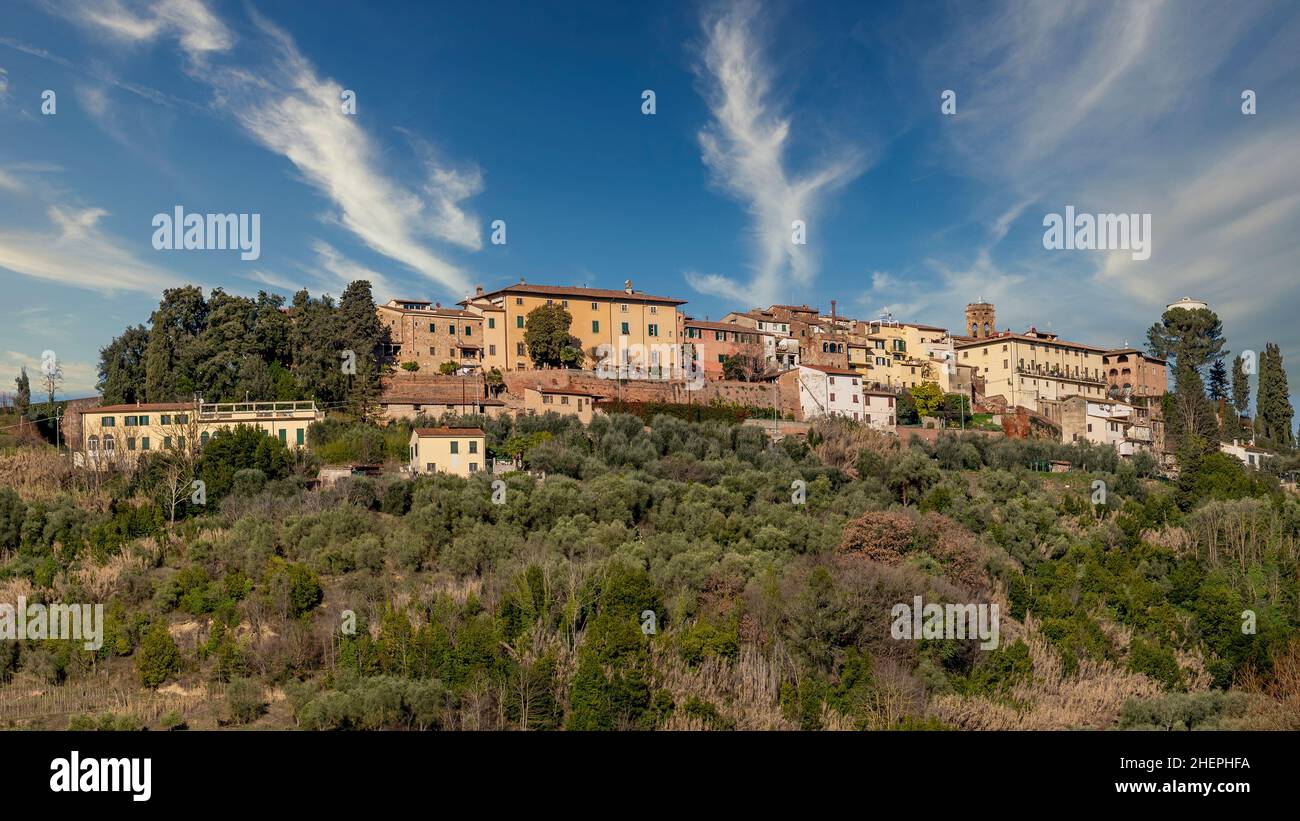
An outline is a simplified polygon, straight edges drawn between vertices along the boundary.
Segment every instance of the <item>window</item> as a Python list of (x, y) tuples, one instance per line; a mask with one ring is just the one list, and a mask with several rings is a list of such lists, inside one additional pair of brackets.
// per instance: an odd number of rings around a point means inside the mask
[(487, 325), (488, 329), (495, 329), (495, 317), (488, 317), (487, 321)]
[(89, 451), (97, 451), (99, 448), (99, 437), (95, 435), (88, 436), (87, 447)]
[(496, 347), (494, 343), (489, 346), (489, 356), (496, 356)]
[(569, 306), (569, 302), (567, 299), (561, 301), (562, 307), (566, 308), (566, 310)]
[(431, 473), (436, 472), (436, 463), (431, 462), (426, 464), (426, 472)]
[(149, 415), (143, 415), (138, 417), (138, 424), (141, 426), (149, 426)]
[(518, 305), (523, 305), (523, 301), (522, 297), (516, 297), (515, 300), (515, 304)]
[(106, 452), (112, 452), (115, 448), (114, 437), (110, 434), (106, 434), (103, 439), (103, 447)]
[(135, 451), (136, 441), (135, 437), (129, 437), (126, 439), (127, 447), (127, 451)]
[(459, 442), (453, 439), (450, 443), (450, 454), (459, 454)]
[(627, 335), (630, 333), (629, 328), (629, 323), (625, 322), (621, 322), (621, 332), (623, 335)]
[(146, 451), (150, 450), (150, 437), (145, 436), (141, 438), (141, 450)]
[(448, 324), (448, 333), (454, 336), (457, 332), (456, 325), (454, 324)]
[(543, 404), (553, 404), (553, 397), (549, 395), (543, 395), (542, 400)]
[(429, 350), (429, 354), (432, 356), (436, 356), (436, 347), (430, 346)]
[(282, 428), (278, 432), (278, 437), (282, 445), (287, 444), (287, 430)]
[(464, 329), (464, 336), (472, 336), (472, 326), (468, 325)]
[(623, 314), (628, 312), (628, 305), (626, 304), (620, 304), (620, 310)]
[(649, 310), (652, 315), (657, 313), (657, 307), (655, 306), (651, 306)]
[(469, 441), (469, 453), (474, 454), (478, 453), (478, 442), (474, 440)]
[(172, 446), (172, 437), (166, 436), (164, 439), (164, 448), (169, 450)]
[(185, 437), (182, 436), (177, 438), (178, 446), (179, 449), (184, 449), (186, 444)]
[(188, 423), (188, 414), (179, 414), (175, 416), (175, 423), (183, 425)]
[(430, 324), (429, 322), (429, 332), (432, 333), (436, 333), (436, 324), (431, 322)]
[(721, 365), (721, 363), (725, 363), (726, 357), (725, 355), (718, 355), (718, 361)]
[(516, 317), (516, 328), (524, 328), (525, 321), (524, 320), (524, 316), (520, 315)]
[(478, 472), (478, 462), (469, 462), (469, 472), (474, 473)]
[(592, 320), (591, 325), (592, 333), (599, 333), (600, 329), (600, 323), (596, 320)]
[(830, 393), (829, 396), (829, 402), (834, 403), (836, 399), (836, 397), (834, 393)]
[(567, 396), (561, 396), (561, 405), (569, 405), (570, 403), (569, 401), (570, 397), (566, 395)]
[(658, 325), (653, 323), (648, 325), (648, 336), (653, 337), (658, 337)]
[(102, 421), (102, 427), (115, 427), (115, 417), (111, 416), (105, 416)]
[(857, 394), (853, 394), (852, 401), (855, 405), (859, 403), (859, 398)]
[(126, 416), (124, 419), (124, 426), (129, 427), (133, 427), (137, 425), (137, 416)]
[(590, 304), (591, 310), (595, 311), (599, 309), (599, 306), (597, 302), (593, 302), (591, 303)]
[(201, 445), (205, 446), (208, 442), (210, 438), (210, 434), (205, 431), (201, 433), (200, 440)]
[(516, 344), (516, 356), (525, 356), (525, 344), (521, 342)]

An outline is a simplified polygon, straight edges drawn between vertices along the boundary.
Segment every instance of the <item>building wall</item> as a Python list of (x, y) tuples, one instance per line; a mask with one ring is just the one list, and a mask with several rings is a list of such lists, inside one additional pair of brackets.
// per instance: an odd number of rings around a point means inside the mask
[(485, 437), (469, 435), (421, 436), (414, 430), (409, 443), (409, 464), (412, 472), (420, 474), (445, 473), (466, 477), (485, 470), (486, 456)]
[[(1073, 394), (1101, 400), (1106, 395), (1101, 351), (1042, 339), (1032, 341), (1005, 336), (959, 345), (957, 363), (976, 367), (976, 375), (984, 379), (986, 396), (1003, 396), (1008, 404), (1036, 410), (1040, 399), (1057, 400)], [(1052, 368), (1057, 368), (1058, 375), (1052, 375)]]
[(760, 372), (772, 356), (770, 344), (764, 344), (775, 338), (754, 329), (736, 325), (726, 329), (716, 327), (719, 323), (706, 323), (702, 324), (685, 321), (684, 326), (684, 344), (688, 347), (708, 379), (721, 379), (724, 373), (722, 360), (728, 357), (737, 356), (758, 362)]
[[(195, 411), (195, 405), (178, 404), (167, 409), (145, 406), (131, 409), (113, 408), (87, 410), (81, 414), (83, 449), (92, 464), (116, 463), (131, 464), (143, 453), (187, 449), (193, 454), (212, 435), (223, 429), (250, 426), (279, 439), (290, 449), (305, 448), (307, 426), (324, 416), (310, 403), (239, 403), (202, 405), (204, 412)], [(294, 406), (305, 406), (297, 410), (269, 411), (242, 410), (255, 406)], [(112, 439), (111, 452), (107, 445), (110, 435)]]
[(490, 418), (495, 418), (506, 414), (507, 409), (504, 403), (480, 401), (462, 404), (458, 401), (450, 403), (443, 402), (431, 403), (394, 402), (380, 402), (383, 416), (386, 421), (405, 420), (413, 420), (421, 415), (437, 418), (448, 414), (457, 415), (484, 415)]
[(830, 374), (802, 365), (798, 370), (798, 378), (800, 401), (804, 420), (826, 415), (841, 415), (859, 421), (864, 419), (865, 408), (863, 402), (862, 381), (860, 375)]
[(1135, 351), (1112, 351), (1103, 355), (1103, 365), (1106, 377), (1108, 395), (1113, 389), (1123, 398), (1125, 386), (1131, 386), (1131, 396), (1142, 397), (1162, 396), (1167, 390), (1167, 370), (1164, 363)]
[(440, 365), (448, 361), (454, 361), (461, 365), (480, 366), (485, 358), (484, 317), (460, 310), (443, 308), (431, 308), (427, 310), (408, 310), (384, 305), (377, 308), (377, 314), (381, 325), (389, 330), (391, 344), (401, 347), (399, 352), (386, 352), (385, 360), (396, 365), (413, 361), (419, 364), (419, 372), (437, 373)]
[[(675, 305), (656, 302), (647, 302), (634, 292), (625, 299), (575, 294), (568, 296), (548, 296), (529, 293), (515, 293), (506, 288), (500, 295), (504, 318), (501, 343), (504, 363), (509, 370), (531, 370), (533, 365), (527, 354), (525, 336), (528, 312), (551, 302), (566, 307), (572, 317), (570, 333), (579, 339), (586, 355), (584, 369), (594, 370), (600, 362), (599, 350), (601, 345), (609, 345), (611, 351), (618, 351), (621, 339), (628, 347), (634, 345), (649, 346), (681, 343), (678, 334), (678, 311)], [(640, 363), (644, 368), (653, 366), (648, 357)], [(660, 362), (660, 368), (669, 369), (671, 362)], [(628, 332), (623, 333), (624, 322)]]
[(549, 412), (575, 416), (584, 424), (589, 424), (596, 411), (593, 398), (579, 393), (566, 393), (533, 389), (525, 389), (523, 408), (525, 413), (540, 415)]
[(871, 428), (889, 432), (893, 432), (896, 427), (896, 397), (891, 395), (863, 392), (864, 414), (864, 419)]

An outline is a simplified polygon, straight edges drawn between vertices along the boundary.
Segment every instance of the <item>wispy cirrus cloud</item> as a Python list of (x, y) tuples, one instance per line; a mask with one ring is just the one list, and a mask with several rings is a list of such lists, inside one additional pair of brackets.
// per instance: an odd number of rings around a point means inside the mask
[(269, 55), (269, 67), (238, 64), (230, 54), (236, 37), (200, 0), (166, 0), (148, 7), (109, 0), (86, 4), (60, 4), (61, 13), (74, 21), (133, 44), (172, 36), (189, 58), (190, 76), (212, 88), (216, 110), (231, 117), (255, 142), (289, 160), (305, 182), (329, 199), (338, 210), (330, 218), (373, 250), (434, 281), (450, 294), (461, 295), (471, 290), (465, 271), (432, 246), (437, 242), (472, 251), (482, 247), (479, 219), (464, 208), (464, 201), (482, 191), (482, 172), (475, 166), (455, 167), (440, 159), (427, 142), (419, 142), (416, 154), (425, 174), (417, 187), (397, 181), (381, 164), (382, 151), (356, 118), (341, 112), (342, 84), (320, 75), (288, 33), (254, 11), (249, 11), (259, 38), (255, 52)]
[(139, 291), (154, 295), (176, 284), (177, 277), (173, 272), (154, 265), (139, 257), (121, 241), (101, 229), (100, 222), (109, 213), (102, 208), (52, 205), (46, 210), (53, 230), (46, 232), (23, 230), (0, 230), (0, 267), (23, 275), (108, 293), (123, 291)]
[[(1229, 7), (1211, 2), (1048, 4), (1017, 1), (985, 5), (958, 25), (921, 61), (926, 87), (958, 89), (958, 114), (943, 123), (943, 155), (951, 170), (988, 188), (971, 221), (985, 226), (986, 241), (935, 255), (928, 263), (948, 285), (970, 290), (936, 295), (932, 302), (949, 317), (960, 316), (961, 305), (980, 296), (998, 299), (999, 324), (1019, 327), (1056, 317), (1059, 332), (1089, 335), (1099, 344), (1139, 335), (1175, 299), (1187, 293), (1211, 301), (1232, 333), (1266, 334), (1300, 357), (1300, 329), (1280, 315), (1300, 297), (1295, 271), (1300, 255), (1300, 145), (1293, 137), (1300, 124), (1300, 97), (1294, 89), (1294, 46), (1300, 20), (1282, 4), (1251, 0)], [(1154, 237), (1152, 258), (1135, 262), (1128, 253), (1044, 251), (1041, 218), (1068, 205), (1088, 213), (1151, 213)], [(1270, 103), (1269, 117), (1243, 115), (1239, 95), (1249, 87)]]
[(776, 101), (771, 71), (764, 57), (759, 25), (760, 6), (750, 0), (740, 0), (707, 15), (704, 20), (706, 39), (700, 71), (705, 80), (712, 119), (698, 134), (704, 162), (717, 186), (745, 205), (750, 214), (756, 256), (750, 281), (743, 284), (719, 274), (687, 276), (688, 284), (702, 292), (729, 297), (746, 295), (749, 301), (776, 302), (787, 283), (808, 285), (816, 274), (816, 255), (808, 246), (792, 242), (792, 223), (800, 219), (815, 236), (815, 219), (829, 193), (858, 177), (867, 166), (862, 150), (848, 148), (823, 154), (808, 169), (798, 172), (788, 169), (792, 120)]

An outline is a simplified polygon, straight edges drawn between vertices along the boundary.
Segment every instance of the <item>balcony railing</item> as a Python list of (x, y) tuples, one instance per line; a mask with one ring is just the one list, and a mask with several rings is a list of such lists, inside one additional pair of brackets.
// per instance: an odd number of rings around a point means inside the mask
[(1058, 368), (1049, 368), (1039, 365), (1028, 366), (1024, 365), (1016, 365), (1016, 374), (1057, 379), (1095, 385), (1105, 385), (1105, 380), (1099, 376), (1091, 377), (1085, 374), (1076, 375)]
[(308, 415), (315, 417), (320, 415), (314, 401), (287, 401), (283, 402), (210, 403), (204, 403), (200, 405), (198, 416), (202, 420), (216, 420), (242, 418), (303, 418)]

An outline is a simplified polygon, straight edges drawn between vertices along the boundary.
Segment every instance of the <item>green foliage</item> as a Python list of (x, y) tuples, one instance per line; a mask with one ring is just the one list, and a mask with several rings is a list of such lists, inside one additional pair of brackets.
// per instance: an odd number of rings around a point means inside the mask
[(921, 417), (936, 417), (944, 406), (945, 397), (938, 385), (930, 382), (926, 382), (911, 388), (909, 392), (917, 413)]
[(180, 653), (164, 622), (160, 621), (154, 624), (143, 637), (135, 656), (136, 668), (141, 685), (154, 690), (180, 670)]
[(1292, 423), (1294, 411), (1290, 402), (1286, 373), (1282, 363), (1282, 356), (1278, 344), (1269, 342), (1259, 359), (1258, 382), (1256, 404), (1256, 435), (1263, 445), (1287, 450), (1294, 446)]
[(260, 430), (249, 426), (240, 425), (232, 430), (224, 429), (215, 433), (203, 448), (197, 465), (196, 474), (206, 485), (207, 501), (209, 505), (223, 497), (233, 489), (236, 475), (240, 470), (255, 469), (267, 480), (281, 479), (288, 475), (293, 457), (277, 437), (268, 436)]
[(261, 716), (266, 706), (263, 687), (257, 680), (246, 678), (234, 678), (227, 684), (225, 697), (230, 723), (240, 725), (251, 723)]
[(572, 316), (565, 308), (558, 304), (539, 305), (529, 312), (526, 321), (524, 339), (532, 364), (538, 368), (566, 366), (572, 367), (581, 366), (581, 356), (575, 360), (573, 352), (565, 349), (577, 348), (577, 353), (581, 355), (581, 345), (570, 334)]

